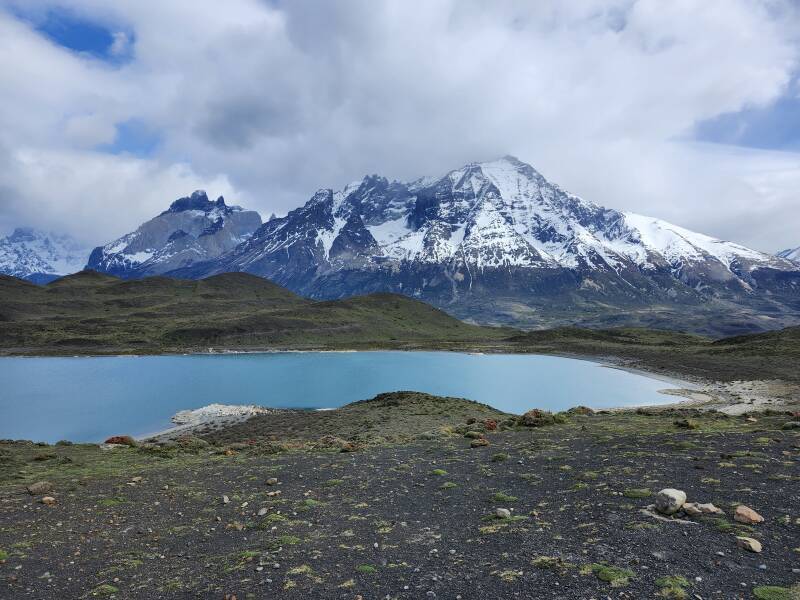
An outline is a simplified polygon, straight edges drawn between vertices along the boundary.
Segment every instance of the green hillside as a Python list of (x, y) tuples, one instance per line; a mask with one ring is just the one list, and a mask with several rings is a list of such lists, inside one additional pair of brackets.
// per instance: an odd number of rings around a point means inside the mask
[(219, 349), (400, 347), (497, 339), (508, 335), (508, 331), (478, 327), (464, 323), (424, 303), (399, 295), (379, 294), (337, 301), (315, 302), (303, 298), (263, 278), (241, 273), (228, 273), (197, 281), (181, 280), (159, 277), (128, 281), (88, 271), (68, 276), (41, 287), (10, 277), (0, 277), (0, 347), (4, 353), (31, 354), (144, 353)]

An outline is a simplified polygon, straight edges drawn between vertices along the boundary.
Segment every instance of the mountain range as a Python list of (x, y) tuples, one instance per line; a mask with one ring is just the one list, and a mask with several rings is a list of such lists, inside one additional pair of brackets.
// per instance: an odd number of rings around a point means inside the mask
[(547, 180), (531, 166), (509, 155), (498, 160), (469, 164), (441, 176), (398, 183), (373, 174), (340, 190), (320, 189), (302, 207), (263, 223), (255, 212), (227, 206), (222, 198), (213, 202), (201, 191), (175, 201), (169, 209), (129, 234), (92, 252), (87, 268), (125, 278), (139, 278), (157, 273), (191, 280), (227, 272), (246, 272), (264, 277), (313, 299), (334, 299), (375, 292), (395, 292), (427, 301), (461, 318), (483, 323), (536, 327), (569, 324), (596, 326), (635, 325), (676, 328), (718, 335), (772, 329), (800, 322), (800, 267), (791, 252), (773, 256), (682, 228), (659, 219), (606, 208), (567, 192)]
[(338, 191), (322, 188), (303, 206), (262, 225), (251, 238), (217, 258), (171, 272), (174, 276), (196, 278), (231, 271), (241, 271), (263, 276), (308, 297), (324, 300), (384, 290), (423, 299), (457, 316), (479, 322), (533, 327), (566, 324), (667, 326), (721, 335), (778, 327), (796, 322), (800, 307), (800, 268), (790, 261), (697, 233), (658, 219), (606, 208), (571, 194), (547, 180), (531, 166), (509, 156), (495, 161), (468, 164), (443, 176), (398, 183), (373, 174)]
[(0, 239), (0, 273), (22, 278), (37, 283), (46, 283), (67, 274), (73, 273), (84, 268), (89, 250), (68, 235), (41, 231), (28, 227), (16, 228), (9, 236)]

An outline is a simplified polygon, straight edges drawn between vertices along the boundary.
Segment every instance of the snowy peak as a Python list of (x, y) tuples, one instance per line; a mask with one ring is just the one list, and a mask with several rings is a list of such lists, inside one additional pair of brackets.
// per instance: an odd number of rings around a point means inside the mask
[(442, 176), (424, 178), (406, 183), (388, 180), (378, 175), (369, 175), (337, 192), (327, 189), (318, 191), (305, 205), (281, 219), (272, 221), (250, 242), (248, 252), (251, 262), (261, 260), (273, 252), (301, 251), (314, 256), (318, 268), (340, 270), (366, 264), (378, 266), (390, 263), (443, 265), (452, 270), (537, 268), (612, 272), (665, 270), (693, 287), (712, 281), (740, 281), (745, 288), (751, 284), (749, 273), (757, 268), (789, 269), (787, 262), (733, 243), (721, 241), (654, 218), (608, 209), (564, 191), (544, 178), (535, 168), (510, 155), (493, 161), (469, 163)]
[(67, 235), (41, 231), (27, 227), (21, 227), (14, 230), (12, 234), (0, 240), (0, 273), (6, 274), (39, 282), (43, 282), (56, 277), (80, 271), (83, 267), (90, 250)]
[(247, 211), (237, 206), (228, 206), (221, 196), (215, 201), (209, 200), (205, 191), (199, 190), (188, 196), (174, 201), (166, 211), (140, 226), (137, 230), (94, 250), (89, 258), (87, 268), (123, 277), (138, 277), (160, 274), (197, 263), (213, 259), (231, 250), (248, 239), (261, 224), (260, 216), (254, 211)]
[(776, 255), (780, 258), (795, 262), (800, 263), (800, 247), (792, 249), (788, 249), (780, 252)]

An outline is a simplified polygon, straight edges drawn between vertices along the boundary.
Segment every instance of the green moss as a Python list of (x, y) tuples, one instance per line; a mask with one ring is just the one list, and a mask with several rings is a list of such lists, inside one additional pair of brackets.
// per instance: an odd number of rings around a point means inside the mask
[(629, 488), (624, 491), (623, 495), (628, 498), (645, 498), (651, 496), (651, 491), (647, 488)]
[(283, 535), (278, 537), (276, 541), (277, 541), (279, 545), (284, 546), (290, 546), (299, 544), (302, 540), (298, 537), (290, 535)]
[(115, 594), (119, 593), (119, 589), (113, 585), (107, 584), (101, 584), (92, 590), (91, 594), (95, 596), (111, 596)]
[(0, 562), (4, 562), (5, 561), (9, 558), (9, 554), (7, 551), (3, 550), (0, 549)]
[(457, 483), (451, 482), (444, 482), (440, 487), (440, 489), (450, 489), (458, 487)]
[(103, 499), (99, 502), (99, 505), (105, 507), (112, 507), (117, 506), (128, 501), (122, 497), (112, 497)]
[(800, 596), (800, 585), (796, 585), (791, 588), (787, 588), (775, 586), (760, 586), (753, 588), (753, 596), (758, 600), (797, 600)]
[(372, 565), (367, 564), (363, 564), (356, 567), (357, 571), (363, 574), (373, 574), (377, 572), (377, 568)]
[(627, 585), (630, 579), (635, 577), (635, 573), (629, 569), (625, 569), (601, 563), (593, 563), (590, 567), (595, 576), (602, 581), (609, 583), (614, 587), (621, 587)]
[(491, 457), (492, 462), (503, 462), (509, 459), (509, 455), (505, 453), (496, 453)]
[(492, 500), (499, 503), (512, 503), (517, 501), (518, 499), (516, 496), (510, 495), (503, 492), (498, 492), (492, 495)]
[(435, 476), (443, 476), (447, 475), (447, 471), (438, 468), (431, 471), (431, 474)]

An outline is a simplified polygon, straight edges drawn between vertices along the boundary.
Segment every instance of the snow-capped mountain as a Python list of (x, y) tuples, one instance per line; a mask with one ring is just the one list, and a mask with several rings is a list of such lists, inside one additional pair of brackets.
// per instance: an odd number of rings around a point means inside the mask
[(226, 271), (244, 271), (264, 276), (295, 291), (315, 298), (333, 298), (376, 291), (395, 291), (421, 298), (461, 316), (483, 321), (537, 324), (571, 322), (600, 313), (607, 323), (623, 310), (629, 312), (658, 306), (695, 305), (703, 308), (724, 301), (782, 315), (785, 301), (800, 309), (800, 272), (790, 261), (690, 231), (659, 219), (608, 209), (568, 193), (513, 156), (493, 161), (469, 164), (440, 177), (401, 183), (372, 175), (339, 191), (319, 190), (304, 206), (263, 224), (248, 240), (217, 259), (175, 272), (179, 276), (199, 277)]
[(262, 223), (258, 212), (245, 210), (237, 206), (227, 206), (221, 196), (215, 201), (210, 201), (204, 191), (196, 191), (189, 197), (181, 198), (172, 203), (169, 209), (142, 225), (136, 230), (106, 245), (93, 250), (87, 264), (88, 269), (128, 278), (156, 275), (213, 259), (232, 249), (249, 238)]
[(778, 253), (777, 255), (778, 257), (796, 262), (800, 262), (800, 247), (792, 249), (787, 249)]
[(40, 231), (26, 226), (14, 230), (12, 234), (0, 240), (0, 273), (26, 279), (38, 283), (44, 283), (61, 276), (82, 270), (90, 251), (90, 249), (77, 242), (68, 235)]

